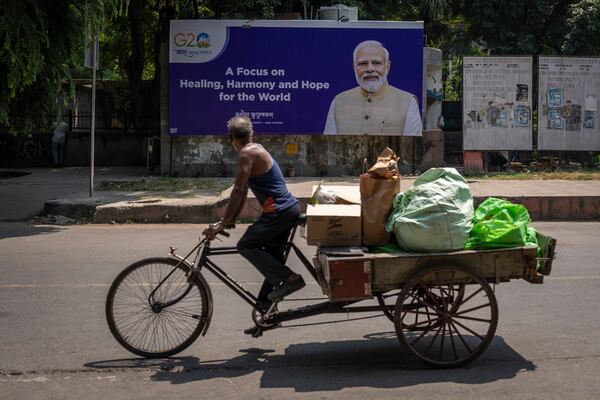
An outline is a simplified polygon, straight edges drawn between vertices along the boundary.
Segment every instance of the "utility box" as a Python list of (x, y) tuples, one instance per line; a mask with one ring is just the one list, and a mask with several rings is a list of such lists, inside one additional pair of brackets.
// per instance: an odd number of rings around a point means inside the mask
[(337, 4), (329, 7), (320, 7), (318, 11), (318, 19), (323, 20), (343, 20), (341, 19), (352, 21), (358, 21), (358, 7), (351, 7), (341, 4)]

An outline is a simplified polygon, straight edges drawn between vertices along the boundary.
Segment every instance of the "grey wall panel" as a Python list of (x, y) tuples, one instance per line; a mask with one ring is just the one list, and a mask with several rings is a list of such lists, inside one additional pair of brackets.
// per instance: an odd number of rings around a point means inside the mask
[(508, 57), (463, 57), (463, 130), (464, 134), (463, 145), (464, 150), (532, 150), (532, 56), (510, 56)]
[(596, 151), (600, 150), (600, 128), (598, 118), (598, 104), (600, 97), (600, 58), (564, 57), (539, 57), (539, 68), (538, 113), (539, 117), (538, 132), (538, 150), (571, 150)]

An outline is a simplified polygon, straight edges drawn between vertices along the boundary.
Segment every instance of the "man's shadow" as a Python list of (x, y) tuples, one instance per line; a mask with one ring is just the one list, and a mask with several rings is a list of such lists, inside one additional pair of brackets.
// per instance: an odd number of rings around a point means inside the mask
[(230, 359), (202, 361), (195, 357), (177, 357), (159, 360), (132, 359), (126, 360), (111, 360), (89, 363), (85, 366), (93, 368), (139, 368), (156, 370), (150, 378), (155, 381), (177, 384), (220, 378), (234, 378), (261, 371), (260, 388), (292, 388), (297, 392), (330, 391), (359, 387), (386, 388), (410, 387), (421, 384), (447, 382), (466, 384), (481, 384), (513, 378), (521, 371), (535, 371), (535, 365), (518, 354), (500, 337), (496, 336), (487, 350), (481, 357), (464, 367), (452, 369), (432, 369), (425, 366), (405, 348), (399, 345), (394, 332), (382, 332), (365, 336), (366, 340), (338, 341), (307, 343), (287, 346), (283, 355), (270, 355), (275, 350), (256, 348), (241, 349), (239, 356)]
[(101, 361), (86, 363), (85, 367), (99, 369), (134, 369), (144, 370), (149, 369), (155, 371), (151, 378), (155, 381), (166, 381), (175, 384), (218, 378), (233, 378), (246, 375), (258, 370), (266, 370), (268, 359), (268, 354), (276, 351), (271, 349), (249, 348), (239, 350), (240, 356), (229, 359), (202, 361), (198, 358), (193, 356), (156, 359), (150, 359), (138, 358)]

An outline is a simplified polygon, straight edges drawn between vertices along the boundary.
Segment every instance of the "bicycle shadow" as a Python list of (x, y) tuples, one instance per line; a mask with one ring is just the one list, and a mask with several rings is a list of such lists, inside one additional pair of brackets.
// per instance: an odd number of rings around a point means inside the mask
[(217, 378), (233, 378), (242, 376), (258, 370), (266, 370), (268, 359), (268, 354), (276, 351), (271, 349), (248, 348), (238, 350), (242, 355), (229, 359), (202, 361), (198, 358), (193, 356), (152, 359), (138, 358), (98, 361), (84, 364), (87, 368), (104, 369), (145, 369), (157, 370), (150, 378), (155, 381), (167, 381), (174, 384), (178, 384), (201, 380)]
[(221, 378), (235, 378), (261, 371), (260, 388), (293, 388), (296, 392), (337, 391), (347, 388), (369, 387), (374, 388), (399, 388), (431, 383), (483, 384), (513, 378), (520, 372), (536, 370), (535, 364), (527, 360), (506, 344), (503, 338), (496, 336), (484, 354), (477, 360), (462, 368), (439, 370), (426, 367), (406, 349), (399, 345), (394, 332), (382, 332), (364, 336), (367, 340), (317, 342), (289, 345), (283, 354), (272, 354), (276, 350), (259, 348), (240, 349), (240, 355), (229, 359), (202, 361), (196, 357), (175, 357), (167, 359), (148, 360), (144, 359), (112, 360), (88, 363), (86, 367), (99, 368), (131, 368), (152, 369), (151, 381), (179, 384)]

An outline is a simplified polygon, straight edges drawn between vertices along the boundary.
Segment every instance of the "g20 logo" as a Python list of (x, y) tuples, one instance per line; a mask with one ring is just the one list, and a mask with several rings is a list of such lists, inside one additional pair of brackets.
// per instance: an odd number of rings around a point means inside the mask
[(193, 47), (206, 48), (210, 47), (210, 36), (206, 33), (202, 32), (197, 34), (191, 33), (178, 33), (174, 35), (173, 40), (174, 44), (179, 47)]

